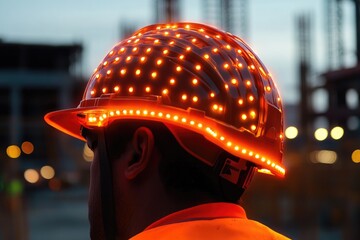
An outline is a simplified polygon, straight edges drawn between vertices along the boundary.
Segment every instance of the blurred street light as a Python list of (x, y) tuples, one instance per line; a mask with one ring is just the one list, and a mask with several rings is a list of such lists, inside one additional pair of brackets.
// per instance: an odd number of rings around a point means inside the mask
[(352, 161), (355, 163), (360, 163), (360, 149), (355, 149), (357, 150), (354, 150), (351, 156), (352, 157)]
[(27, 182), (31, 183), (35, 183), (39, 180), (39, 176), (38, 172), (34, 169), (27, 169), (24, 173), (24, 177)]
[(328, 132), (327, 129), (323, 128), (319, 128), (314, 132), (314, 136), (316, 140), (321, 141), (325, 140), (328, 136)]
[(344, 134), (344, 129), (342, 127), (338, 126), (337, 126), (333, 128), (330, 132), (331, 137), (336, 140), (338, 140), (342, 138)]
[(333, 164), (336, 162), (337, 158), (337, 154), (335, 151), (327, 150), (319, 150), (321, 151), (316, 151), (312, 152), (312, 157), (311, 161), (314, 163), (332, 164)]
[(285, 131), (285, 134), (286, 138), (291, 139), (293, 139), (297, 137), (298, 135), (298, 130), (297, 128), (293, 126), (289, 126)]
[(21, 151), (19, 147), (15, 145), (12, 145), (8, 147), (6, 151), (8, 156), (11, 158), (15, 158), (14, 159), (19, 157), (21, 153)]
[(43, 166), (40, 170), (40, 172), (41, 176), (45, 179), (52, 179), (55, 175), (55, 170), (50, 166)]
[(32, 143), (27, 141), (26, 141), (22, 143), (21, 147), (22, 151), (26, 154), (30, 154), (34, 151), (34, 147)]

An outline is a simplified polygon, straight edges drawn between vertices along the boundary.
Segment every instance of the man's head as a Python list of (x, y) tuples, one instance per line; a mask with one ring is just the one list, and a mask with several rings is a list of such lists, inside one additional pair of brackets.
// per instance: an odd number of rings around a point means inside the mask
[[(82, 100), (78, 108), (49, 113), (45, 118), (49, 124), (72, 136), (85, 140), (94, 148), (96, 157), (92, 167), (92, 188), (95, 192), (95, 197), (100, 192), (101, 200), (95, 199), (93, 205), (102, 205), (102, 210), (93, 214), (104, 219), (116, 218), (108, 207), (115, 206), (117, 212), (120, 208), (113, 200), (142, 204), (147, 201), (135, 198), (147, 193), (150, 199), (154, 199), (153, 193), (172, 201), (164, 201), (163, 206), (175, 201), (179, 204), (213, 201), (236, 201), (251, 180), (253, 169), (283, 177), (286, 171), (281, 164), (283, 143), (283, 117), (280, 97), (274, 82), (263, 64), (247, 44), (238, 37), (209, 26), (193, 23), (174, 23), (148, 26), (134, 33), (131, 37), (120, 42), (109, 52), (90, 78)], [(130, 205), (126, 205), (121, 212), (129, 216), (134, 215), (138, 205), (133, 210)], [(111, 227), (112, 221), (103, 224), (107, 233)], [(82, 134), (78, 131), (82, 127)]]

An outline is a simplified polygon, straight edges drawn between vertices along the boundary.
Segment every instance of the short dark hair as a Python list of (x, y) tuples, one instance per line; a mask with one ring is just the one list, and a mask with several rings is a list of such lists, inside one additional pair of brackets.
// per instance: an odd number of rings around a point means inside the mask
[(215, 201), (238, 202), (242, 192), (237, 186), (231, 186), (230, 192), (237, 192), (234, 194), (228, 194), (224, 193), (224, 180), (220, 178), (213, 168), (195, 157), (182, 148), (168, 128), (161, 122), (138, 120), (117, 120), (108, 126), (105, 131), (108, 155), (111, 160), (117, 159), (120, 157), (131, 140), (132, 136), (137, 129), (142, 126), (150, 128), (154, 135), (155, 146), (161, 156), (159, 164), (159, 174), (166, 190), (170, 195), (178, 199), (190, 200), (196, 198), (205, 196), (209, 199)]

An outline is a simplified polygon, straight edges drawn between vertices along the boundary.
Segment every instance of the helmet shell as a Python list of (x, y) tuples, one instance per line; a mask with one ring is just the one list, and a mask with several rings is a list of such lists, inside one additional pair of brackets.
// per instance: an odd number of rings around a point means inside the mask
[(199, 144), (192, 144), (190, 137), (185, 137), (181, 129), (203, 135), (209, 141), (237, 156), (255, 163), (261, 171), (281, 176), (285, 175), (285, 168), (281, 165), (283, 150), (283, 116), (281, 100), (278, 90), (268, 71), (254, 52), (242, 39), (213, 27), (196, 23), (176, 23), (151, 25), (140, 29), (131, 36), (114, 46), (95, 70), (89, 80), (81, 102), (77, 108), (49, 113), (45, 118), (49, 124), (75, 137), (82, 139), (79, 129), (81, 125), (92, 127), (103, 127), (116, 119), (140, 119), (165, 122), (182, 146), (191, 153), (198, 157), (210, 155), (199, 149)]

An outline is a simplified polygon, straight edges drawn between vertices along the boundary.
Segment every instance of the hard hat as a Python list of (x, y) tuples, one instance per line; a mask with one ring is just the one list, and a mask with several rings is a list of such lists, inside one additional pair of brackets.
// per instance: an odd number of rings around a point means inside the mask
[(195, 143), (188, 132), (202, 135), (210, 142), (238, 157), (254, 163), (260, 172), (270, 173), (279, 176), (284, 176), (286, 170), (282, 164), (283, 146), (283, 116), (281, 100), (277, 88), (268, 71), (252, 49), (240, 38), (210, 26), (196, 23), (153, 24), (139, 30), (130, 37), (115, 45), (96, 69), (88, 82), (83, 98), (78, 107), (49, 113), (45, 117), (46, 122), (61, 131), (77, 138), (84, 140), (80, 133), (80, 126), (91, 127), (105, 127), (116, 119), (139, 119), (163, 122), (171, 131), (179, 142), (186, 150), (200, 158), (210, 157), (211, 148), (201, 147), (202, 143)]

